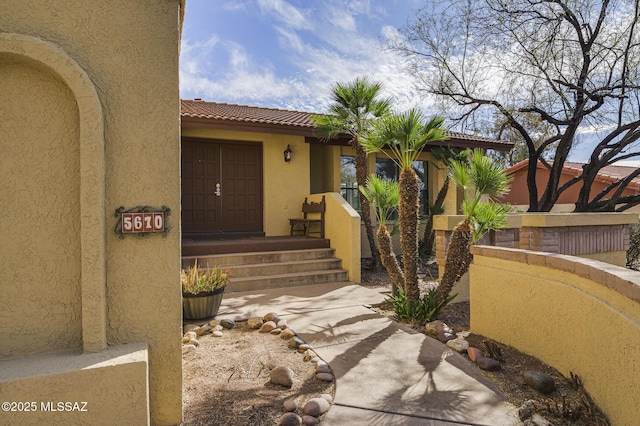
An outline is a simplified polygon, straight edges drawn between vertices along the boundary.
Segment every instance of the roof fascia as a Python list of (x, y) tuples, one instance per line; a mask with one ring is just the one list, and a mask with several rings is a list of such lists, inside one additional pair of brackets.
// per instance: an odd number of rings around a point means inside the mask
[(208, 129), (253, 132), (260, 133), (281, 134), (303, 136), (309, 136), (313, 135), (313, 129), (311, 128), (296, 126), (281, 124), (259, 123), (253, 122), (246, 122), (195, 117), (187, 117), (183, 116), (181, 119), (181, 127), (188, 128), (204, 128)]

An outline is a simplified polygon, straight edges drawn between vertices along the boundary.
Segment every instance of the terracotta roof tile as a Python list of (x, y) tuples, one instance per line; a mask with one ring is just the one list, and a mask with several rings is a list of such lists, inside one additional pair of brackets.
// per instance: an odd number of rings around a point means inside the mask
[[(197, 99), (195, 100), (181, 100), (181, 116), (187, 118), (218, 120), (226, 122), (251, 123), (262, 125), (291, 127), (308, 131), (310, 137), (315, 126), (311, 118), (315, 113), (268, 108), (212, 102), (208, 102)], [(491, 149), (510, 150), (514, 143), (507, 141), (500, 141), (489, 138), (448, 131), (451, 140), (434, 144), (444, 146), (449, 145), (465, 147), (471, 145)]]
[[(637, 167), (632, 166), (614, 165), (604, 167), (598, 172), (597, 177), (600, 181), (611, 183), (629, 176)], [(576, 162), (565, 162), (563, 168), (563, 172), (577, 177), (583, 170), (582, 166), (586, 163)], [(524, 160), (506, 170), (507, 174), (512, 174), (522, 169), (526, 168), (528, 164), (528, 160)], [(627, 187), (628, 188), (640, 188), (640, 175), (631, 181)], [(540, 169), (544, 167), (540, 161), (537, 166)]]
[(225, 120), (243, 122), (250, 122), (266, 124), (283, 125), (313, 128), (314, 126), (311, 120), (312, 113), (277, 109), (220, 103), (206, 102), (198, 100), (181, 100), (181, 115), (186, 117), (203, 118)]

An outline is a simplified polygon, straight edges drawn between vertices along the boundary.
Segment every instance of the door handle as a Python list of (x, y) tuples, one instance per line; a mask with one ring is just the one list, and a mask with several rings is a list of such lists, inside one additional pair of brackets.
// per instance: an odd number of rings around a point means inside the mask
[(216, 184), (216, 190), (215, 188), (214, 194), (219, 197), (221, 196), (221, 187), (219, 183)]

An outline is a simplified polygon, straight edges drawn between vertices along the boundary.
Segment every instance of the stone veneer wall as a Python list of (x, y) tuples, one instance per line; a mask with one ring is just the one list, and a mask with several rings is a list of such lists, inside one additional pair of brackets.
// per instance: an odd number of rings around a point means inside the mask
[[(623, 267), (626, 262), (626, 251), (629, 245), (630, 225), (638, 222), (638, 213), (525, 213), (507, 215), (507, 224), (505, 228), (488, 233), (476, 244), (510, 248), (514, 248), (572, 255), (598, 260)], [(463, 219), (462, 215), (442, 215), (434, 217), (434, 228), (436, 232), (436, 259), (441, 277), (444, 272), (446, 251), (453, 228)], [(463, 275), (453, 289), (452, 294), (458, 293), (455, 302), (469, 301), (469, 273)]]

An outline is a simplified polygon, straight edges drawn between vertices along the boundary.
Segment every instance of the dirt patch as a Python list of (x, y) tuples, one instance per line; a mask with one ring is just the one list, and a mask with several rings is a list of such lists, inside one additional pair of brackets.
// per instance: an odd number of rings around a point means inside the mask
[[(334, 395), (335, 385), (315, 379), (316, 364), (304, 360), (304, 354), (288, 347), (286, 341), (277, 336), (252, 330), (240, 323), (230, 330), (223, 330), (221, 338), (208, 334), (199, 337), (200, 347), (183, 355), (183, 397), (184, 425), (214, 425), (218, 426), (263, 425), (276, 425), (283, 412), (283, 403), (288, 400), (295, 400), (299, 408), (296, 412), (302, 417), (302, 408), (306, 402), (323, 394)], [(290, 389), (270, 383), (269, 375), (270, 369), (280, 365), (287, 366), (293, 370), (293, 385)]]

